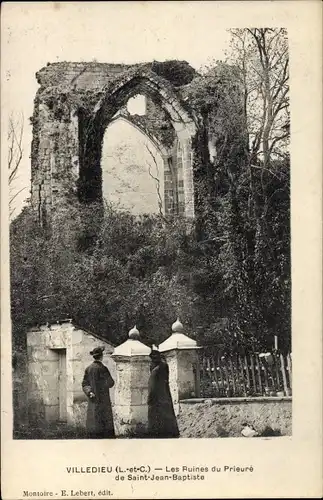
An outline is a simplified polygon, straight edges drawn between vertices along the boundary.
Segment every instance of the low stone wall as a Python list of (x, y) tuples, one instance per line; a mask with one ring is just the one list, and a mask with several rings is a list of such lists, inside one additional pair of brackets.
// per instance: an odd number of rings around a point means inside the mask
[(251, 424), (260, 435), (292, 435), (292, 398), (288, 397), (264, 397), (262, 398), (234, 398), (192, 399), (182, 400), (180, 403), (180, 412), (178, 416), (178, 421), (181, 437), (188, 438), (237, 437), (241, 437), (241, 431), (244, 423)]

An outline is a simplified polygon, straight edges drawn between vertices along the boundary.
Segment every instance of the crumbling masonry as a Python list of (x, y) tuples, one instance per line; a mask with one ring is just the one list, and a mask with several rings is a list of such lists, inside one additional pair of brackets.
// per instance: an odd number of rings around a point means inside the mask
[[(33, 117), (32, 166), (32, 205), (37, 212), (42, 223), (49, 220), (52, 208), (57, 204), (66, 202), (73, 203), (73, 199), (86, 203), (102, 200), (101, 152), (104, 133), (108, 125), (118, 116), (129, 121), (154, 142), (162, 156), (164, 164), (164, 201), (166, 214), (182, 214), (190, 218), (195, 217), (196, 197), (194, 191), (194, 172), (193, 163), (199, 150), (194, 151), (192, 145), (199, 135), (200, 121), (190, 107), (185, 96), (185, 92), (193, 77), (194, 70), (185, 62), (192, 76), (182, 82), (173, 82), (157, 73), (161, 73), (160, 68), (165, 63), (152, 63), (128, 66), (115, 64), (106, 64), (94, 63), (61, 63), (49, 64), (35, 75), (40, 86), (35, 99), (35, 105)], [(127, 100), (138, 94), (146, 95), (147, 108), (145, 116), (129, 115), (126, 109)]]

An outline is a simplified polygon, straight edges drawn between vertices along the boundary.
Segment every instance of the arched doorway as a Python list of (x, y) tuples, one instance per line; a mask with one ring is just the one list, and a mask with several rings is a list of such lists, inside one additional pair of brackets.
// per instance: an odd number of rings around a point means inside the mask
[[(160, 195), (166, 213), (181, 213), (186, 216), (194, 217), (194, 194), (191, 140), (197, 131), (194, 121), (169, 87), (164, 85), (161, 79), (150, 74), (132, 76), (115, 84), (114, 88), (100, 98), (89, 116), (79, 116), (81, 134), (79, 140), (82, 147), (82, 154), (80, 158), (80, 187), (81, 198), (85, 201), (96, 201), (103, 198), (102, 167), (102, 151), (105, 132), (117, 114), (125, 108), (129, 100), (135, 96), (140, 95), (146, 96), (147, 103), (151, 103), (151, 108), (144, 123), (153, 133), (157, 131), (159, 135), (159, 143), (167, 153), (163, 157), (165, 174), (168, 170), (168, 178), (159, 179), (159, 185), (163, 180), (165, 184), (165, 193)], [(177, 179), (176, 165), (178, 156), (174, 150), (178, 140), (181, 146), (181, 179)], [(178, 192), (178, 180), (181, 184), (182, 194), (181, 206), (176, 200)], [(141, 129), (142, 121), (139, 120)], [(135, 121), (139, 122), (137, 116)], [(158, 107), (159, 112), (155, 113)]]
[(128, 210), (136, 215), (141, 214), (165, 213), (164, 162), (161, 153), (153, 142), (141, 131), (127, 120), (119, 116), (109, 124), (104, 133), (101, 158), (102, 182), (102, 191), (103, 199), (117, 207)]
[[(40, 222), (45, 225), (50, 222), (53, 206), (77, 202), (87, 203), (103, 201), (101, 157), (105, 131), (115, 118), (117, 113), (123, 113), (128, 101), (140, 94), (146, 97), (146, 111), (142, 114), (135, 112), (133, 116), (124, 115), (147, 136), (160, 151), (164, 162), (164, 197), (165, 213), (181, 213), (185, 216), (191, 218), (195, 216), (192, 144), (194, 140), (194, 154), (201, 154), (195, 144), (199, 141), (200, 119), (190, 107), (184, 89), (175, 86), (168, 80), (151, 70), (152, 65), (146, 64), (135, 66), (113, 65), (98, 63), (57, 63), (41, 70), (38, 79), (42, 86), (36, 95), (33, 119), (32, 164), (32, 205), (38, 213)], [(176, 154), (176, 141), (181, 143), (181, 155)], [(181, 178), (176, 174), (181, 159), (182, 168)], [(196, 159), (197, 166), (200, 160)]]

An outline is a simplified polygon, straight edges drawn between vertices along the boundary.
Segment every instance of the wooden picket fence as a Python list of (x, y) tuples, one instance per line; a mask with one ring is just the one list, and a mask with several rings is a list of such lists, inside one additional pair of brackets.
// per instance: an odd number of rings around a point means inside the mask
[(292, 354), (285, 355), (273, 352), (268, 356), (263, 356), (258, 354), (222, 356), (217, 355), (209, 351), (205, 348), (200, 350), (200, 361), (199, 365), (200, 371), (197, 383), (197, 397), (225, 397), (290, 396), (292, 393)]

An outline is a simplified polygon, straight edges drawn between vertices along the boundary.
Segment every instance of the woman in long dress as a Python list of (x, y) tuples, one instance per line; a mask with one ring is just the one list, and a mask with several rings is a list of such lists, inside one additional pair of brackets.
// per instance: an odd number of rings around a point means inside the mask
[(148, 389), (148, 431), (150, 437), (159, 438), (174, 438), (179, 437), (179, 431), (175, 414), (169, 386), (169, 368), (167, 362), (162, 357), (158, 350), (152, 350), (150, 355), (151, 359), (151, 370)]

